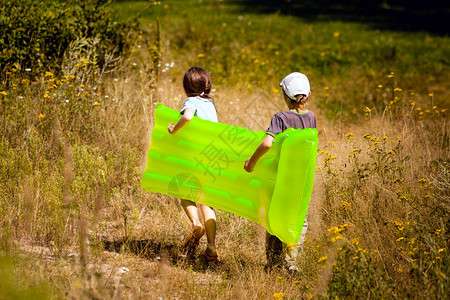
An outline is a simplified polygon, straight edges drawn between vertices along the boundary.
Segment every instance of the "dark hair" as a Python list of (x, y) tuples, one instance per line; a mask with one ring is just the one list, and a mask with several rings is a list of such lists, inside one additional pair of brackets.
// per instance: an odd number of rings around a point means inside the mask
[(211, 99), (211, 96), (209, 94), (211, 90), (211, 81), (209, 76), (207, 72), (203, 69), (199, 67), (192, 67), (186, 71), (184, 75), (183, 82), (183, 86), (186, 93), (188, 97), (192, 97), (199, 96), (205, 98)]
[(214, 99), (210, 94), (212, 86), (210, 77), (207, 72), (203, 69), (199, 67), (190, 67), (185, 73), (183, 79), (183, 85), (185, 92), (188, 97), (193, 97), (198, 96), (206, 99), (210, 99), (215, 107)]

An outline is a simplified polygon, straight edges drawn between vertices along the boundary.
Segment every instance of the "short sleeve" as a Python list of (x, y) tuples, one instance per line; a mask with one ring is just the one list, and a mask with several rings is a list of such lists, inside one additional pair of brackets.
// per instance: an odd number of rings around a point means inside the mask
[(266, 134), (268, 134), (274, 137), (283, 131), (283, 122), (281, 118), (281, 117), (276, 114), (272, 117), (269, 128), (266, 130)]
[(193, 100), (194, 99), (190, 97), (188, 98), (184, 101), (183, 106), (180, 112), (182, 114), (184, 114), (184, 110), (187, 108), (189, 108), (193, 109), (196, 114), (197, 109), (195, 104)]

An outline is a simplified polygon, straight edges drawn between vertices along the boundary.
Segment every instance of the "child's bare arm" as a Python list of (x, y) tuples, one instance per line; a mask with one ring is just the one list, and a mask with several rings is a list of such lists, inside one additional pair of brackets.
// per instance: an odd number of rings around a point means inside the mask
[(193, 117), (195, 113), (195, 110), (191, 108), (186, 108), (184, 111), (184, 113), (176, 125), (175, 126), (173, 122), (169, 123), (168, 130), (170, 134), (175, 134), (182, 128), (190, 122), (190, 121)]
[(258, 160), (271, 148), (274, 138), (270, 135), (266, 135), (265, 139), (264, 139), (255, 151), (251, 158), (250, 158), (245, 161), (244, 169), (248, 172), (252, 172)]

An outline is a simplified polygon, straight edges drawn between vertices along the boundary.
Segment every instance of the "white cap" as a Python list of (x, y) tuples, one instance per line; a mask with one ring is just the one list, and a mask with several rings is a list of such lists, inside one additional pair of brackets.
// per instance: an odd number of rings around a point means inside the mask
[(290, 74), (283, 79), (280, 84), (285, 94), (292, 100), (296, 100), (296, 96), (300, 94), (308, 96), (310, 92), (310, 86), (308, 78), (304, 74), (297, 72), (295, 72)]

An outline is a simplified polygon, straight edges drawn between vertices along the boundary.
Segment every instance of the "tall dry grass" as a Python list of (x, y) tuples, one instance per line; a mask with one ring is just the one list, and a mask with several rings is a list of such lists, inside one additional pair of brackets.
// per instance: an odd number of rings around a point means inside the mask
[[(115, 62), (111, 57), (112, 74), (98, 69), (89, 46), (73, 45), (67, 57), (65, 72), (61, 77), (49, 72), (33, 83), (23, 69), (12, 70), (1, 96), (1, 107), (0, 174), (1, 180), (0, 229), (2, 253), (10, 256), (0, 265), (0, 275), (8, 280), (0, 280), (0, 295), (11, 295), (74, 298), (216, 298), (227, 299), (335, 297), (400, 298), (411, 297), (444, 298), (448, 291), (448, 124), (446, 107), (435, 107), (431, 101), (434, 95), (414, 95), (384, 83), (379, 92), (386, 95), (384, 109), (354, 107), (367, 115), (358, 122), (328, 121), (314, 103), (327, 97), (318, 93), (311, 98), (310, 108), (318, 114), (320, 149), (314, 190), (309, 215), (310, 228), (298, 264), (301, 273), (292, 276), (281, 270), (264, 272), (264, 230), (259, 226), (229, 213), (218, 211), (217, 245), (223, 261), (221, 265), (207, 265), (201, 257), (204, 239), (192, 261), (178, 249), (191, 226), (175, 198), (144, 192), (139, 185), (153, 120), (154, 103), (159, 102), (178, 110), (184, 98), (180, 83), (182, 72), (177, 60), (158, 61), (159, 50), (141, 43), (132, 57)], [(280, 90), (254, 87), (240, 84), (216, 86), (215, 96), (221, 122), (242, 126), (255, 130), (264, 130), (275, 112), (284, 109)], [(160, 79), (156, 82), (155, 63), (159, 65)]]
[[(415, 96), (396, 87), (395, 98), (380, 114), (365, 107), (366, 119), (359, 124), (353, 124), (328, 135), (319, 156), (318, 174), (324, 193), (322, 204), (322, 219), (329, 227), (328, 243), (336, 245), (331, 254), (323, 257), (322, 262), (330, 261), (334, 271), (328, 275), (328, 295), (332, 297), (357, 295), (391, 297), (409, 297), (414, 296), (444, 298), (447, 291), (448, 257), (448, 237), (447, 233), (449, 206), (448, 182), (449, 178), (448, 163), (448, 121), (446, 108), (434, 106), (429, 99), (431, 94), (421, 99), (410, 100)], [(417, 103), (426, 104), (421, 107)]]

